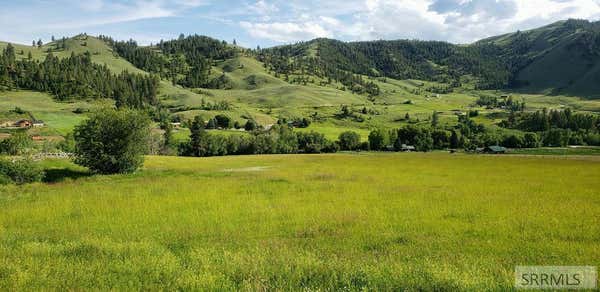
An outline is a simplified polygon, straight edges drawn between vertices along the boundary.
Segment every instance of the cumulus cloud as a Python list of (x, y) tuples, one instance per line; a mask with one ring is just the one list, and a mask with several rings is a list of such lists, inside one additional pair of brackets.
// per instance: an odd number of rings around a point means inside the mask
[[(273, 7), (277, 7), (277, 13), (270, 14), (267, 21), (254, 22), (250, 20), (240, 22), (242, 27), (248, 31), (252, 36), (277, 42), (288, 42), (302, 40), (312, 37), (330, 36), (347, 40), (390, 39), (408, 38), (444, 40), (459, 43), (467, 43), (489, 36), (518, 30), (529, 29), (536, 26), (568, 18), (597, 19), (600, 15), (600, 0), (388, 0), (306, 1), (292, 0), (286, 1), (274, 0), (269, 2)], [(261, 0), (261, 6), (267, 0)]]
[(91, 28), (101, 28), (108, 25), (160, 18), (174, 17), (188, 10), (209, 4), (211, 0), (83, 0), (30, 1), (24, 0), (7, 3), (3, 3), (3, 8), (0, 12), (0, 26), (5, 27), (11, 27), (9, 31), (0, 32), (0, 39), (19, 42), (26, 42), (23, 38), (29, 38), (32, 34), (36, 38), (40, 36), (46, 36), (50, 34), (63, 35), (72, 35)]
[(241, 22), (240, 24), (242, 28), (246, 29), (251, 36), (258, 38), (267, 39), (282, 43), (292, 42), (300, 40), (305, 40), (326, 37), (332, 37), (332, 34), (319, 24), (314, 22), (299, 23), (285, 22), (263, 23), (259, 23)]
[[(518, 30), (524, 30), (568, 18), (579, 18), (596, 20), (600, 19), (600, 0), (230, 0), (226, 1), (204, 0), (61, 0), (52, 1), (25, 0), (7, 2), (0, 11), (0, 25), (12, 29), (0, 31), (0, 40), (18, 40), (25, 35), (24, 43), (32, 36), (69, 35), (83, 31), (105, 32), (108, 25), (112, 27), (114, 32), (126, 31), (132, 37), (158, 35), (158, 28), (162, 34), (175, 35), (183, 31), (218, 36), (227, 31), (227, 37), (244, 37), (247, 43), (268, 44), (286, 43), (325, 37), (347, 40), (406, 39), (442, 40), (457, 43), (468, 43), (486, 37)], [(144, 23), (154, 26), (150, 29), (137, 24), (149, 19), (153, 19)]]

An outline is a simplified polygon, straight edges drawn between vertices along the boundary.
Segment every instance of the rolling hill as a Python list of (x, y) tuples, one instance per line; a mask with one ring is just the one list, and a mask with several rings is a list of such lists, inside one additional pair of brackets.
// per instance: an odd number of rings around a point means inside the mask
[(329, 70), (324, 68), (332, 68), (370, 76), (400, 79), (420, 79), (448, 83), (459, 87), (467, 76), (475, 77), (475, 82), (480, 89), (512, 89), (530, 93), (563, 94), (593, 98), (600, 98), (600, 22), (591, 22), (583, 20), (568, 20), (531, 30), (503, 35), (482, 40), (469, 45), (457, 45), (441, 42), (406, 40), (359, 42), (343, 42), (326, 39), (317, 39), (309, 42), (266, 49), (263, 57), (275, 70), (282, 74), (291, 72), (288, 60), (297, 67), (310, 66), (310, 62), (319, 64), (316, 72)]
[[(456, 124), (457, 113), (475, 110), (481, 112), (476, 121), (493, 127), (508, 115), (504, 110), (477, 106), (474, 102), (482, 96), (512, 95), (527, 103), (529, 111), (569, 107), (578, 111), (599, 112), (600, 74), (599, 24), (569, 19), (536, 29), (489, 38), (469, 45), (458, 45), (442, 42), (407, 40), (360, 42), (346, 42), (324, 39), (258, 50), (245, 49), (203, 36), (189, 36), (149, 46), (139, 46), (134, 41), (120, 42), (105, 36), (94, 37), (83, 34), (45, 44), (41, 47), (13, 44), (16, 60), (43, 63), (49, 54), (62, 60), (86, 54), (94, 64), (99, 64), (114, 74), (130, 73), (159, 78), (156, 96), (161, 109), (167, 109), (172, 118), (189, 119), (198, 114), (209, 120), (217, 114), (227, 114), (240, 124), (252, 118), (262, 125), (269, 125), (282, 118), (292, 120), (310, 116), (314, 123), (307, 130), (321, 131), (333, 139), (345, 129), (365, 133), (376, 127), (392, 128), (407, 124), (429, 124), (432, 112), (437, 111), (443, 123)], [(30, 94), (22, 89), (18, 92), (7, 91), (0, 93), (0, 102), (7, 107), (1, 110), (0, 118), (10, 116), (9, 108), (22, 107), (47, 117), (55, 133), (65, 133), (83, 118), (65, 110), (95, 106), (98, 95), (74, 96), (58, 105), (49, 104), (45, 109), (30, 106), (33, 97), (44, 96), (43, 101), (53, 103), (51, 96), (44, 92)], [(342, 105), (347, 105), (356, 114), (354, 118), (340, 118), (338, 114)], [(227, 109), (209, 109), (204, 105), (225, 102), (229, 105)], [(60, 114), (66, 114), (65, 122), (56, 122)], [(0, 42), (0, 52), (9, 46)]]

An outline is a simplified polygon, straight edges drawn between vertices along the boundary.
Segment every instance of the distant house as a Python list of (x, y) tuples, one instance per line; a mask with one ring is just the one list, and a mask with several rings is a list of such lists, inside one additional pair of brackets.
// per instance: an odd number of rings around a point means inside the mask
[(413, 146), (408, 145), (404, 144), (402, 144), (400, 150), (400, 151), (405, 152), (411, 152), (416, 150), (417, 149)]
[(36, 120), (32, 122), (32, 126), (35, 127), (44, 127), (45, 125), (44, 121), (40, 120)]
[(483, 149), (483, 152), (489, 154), (505, 154), (507, 150), (505, 147), (499, 146), (488, 146)]
[(178, 129), (176, 128), (181, 128), (182, 124), (183, 123), (177, 122), (173, 122), (171, 123), (172, 127)]
[(33, 122), (29, 120), (24, 119), (17, 121), (14, 125), (14, 127), (25, 128), (27, 128), (32, 127), (33, 123)]

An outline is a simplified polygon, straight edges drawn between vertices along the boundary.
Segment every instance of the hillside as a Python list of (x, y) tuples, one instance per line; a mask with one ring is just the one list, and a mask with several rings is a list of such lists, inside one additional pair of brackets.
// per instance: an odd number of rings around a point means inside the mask
[[(582, 112), (600, 112), (600, 102), (594, 99), (600, 92), (598, 77), (600, 65), (593, 43), (598, 24), (572, 20), (555, 23), (538, 29), (485, 39), (470, 45), (460, 46), (442, 42), (427, 42), (410, 40), (359, 42), (345, 42), (323, 39), (259, 50), (244, 49), (208, 37), (193, 35), (158, 43), (152, 46), (140, 46), (134, 41), (117, 41), (105, 36), (94, 37), (83, 34), (45, 44), (40, 47), (12, 44), (15, 60), (23, 75), (30, 66), (56, 68), (46, 64), (50, 54), (55, 58), (49, 63), (78, 64), (73, 70), (87, 70), (89, 78), (81, 78), (77, 87), (68, 79), (81, 77), (72, 73), (38, 84), (32, 81), (23, 83), (19, 88), (45, 92), (30, 94), (26, 91), (0, 93), (0, 101), (7, 107), (0, 112), (0, 120), (14, 119), (9, 109), (21, 107), (39, 116), (46, 115), (53, 133), (66, 133), (86, 115), (71, 113), (76, 108), (92, 108), (97, 100), (113, 99), (117, 105), (124, 103), (136, 107), (150, 107), (166, 113), (169, 119), (185, 121), (199, 115), (208, 120), (219, 114), (229, 115), (239, 126), (252, 119), (265, 127), (283, 119), (292, 121), (309, 118), (313, 123), (302, 131), (319, 131), (332, 140), (345, 130), (357, 131), (365, 139), (373, 128), (395, 128), (407, 125), (429, 126), (433, 111), (437, 113), (443, 125), (456, 125), (459, 115), (471, 111), (478, 113), (474, 120), (489, 127), (490, 131), (506, 131), (497, 125), (508, 117), (508, 109), (476, 103), (482, 98), (497, 98), (503, 95), (513, 95), (514, 99), (527, 105), (527, 111), (570, 108)], [(110, 88), (112, 78), (128, 80), (139, 79), (144, 82), (124, 82), (125, 89), (117, 96)], [(35, 96), (44, 96), (44, 102), (50, 103), (45, 110), (30, 103)], [(185, 139), (188, 129), (182, 129), (176, 136)], [(66, 113), (65, 121), (57, 123), (56, 118)], [(8, 47), (8, 43), (0, 43), (0, 52)], [(342, 106), (347, 106), (349, 111), (341, 115)], [(88, 68), (87, 59), (98, 67)], [(126, 74), (124, 78), (107, 74)], [(157, 83), (152, 86), (152, 78), (157, 78)]]
[(592, 23), (587, 21), (570, 20), (559, 22), (533, 30), (504, 35), (482, 40), (466, 46), (440, 42), (406, 40), (359, 42), (343, 42), (326, 39), (317, 39), (309, 42), (277, 47), (264, 50), (260, 56), (275, 71), (282, 74), (289, 74), (301, 68), (323, 75), (335, 76), (338, 70), (377, 77), (386, 77), (398, 79), (417, 79), (442, 82), (458, 88), (465, 82), (465, 77), (475, 77), (466, 82), (472, 82), (480, 89), (511, 89), (530, 93), (563, 94), (593, 98), (600, 98), (600, 22)]
[(552, 94), (566, 94), (596, 98), (600, 98), (600, 22), (591, 23), (587, 21), (573, 20), (559, 22), (533, 30), (513, 33), (480, 41), (479, 44), (485, 43), (500, 46), (503, 50), (503, 57), (511, 59), (516, 68), (512, 87), (523, 91)]

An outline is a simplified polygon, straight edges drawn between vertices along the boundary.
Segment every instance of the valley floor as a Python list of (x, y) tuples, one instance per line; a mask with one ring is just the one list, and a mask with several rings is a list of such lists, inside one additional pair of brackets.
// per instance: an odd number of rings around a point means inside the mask
[(21, 186), (0, 186), (0, 290), (55, 289), (59, 290), (112, 289), (124, 290), (225, 289), (262, 290), (266, 289), (391, 290), (416, 289), (435, 290), (512, 290), (515, 265), (600, 265), (600, 179), (600, 162), (596, 159), (560, 157), (488, 156), (439, 153), (381, 154), (359, 154), (251, 156), (202, 158), (148, 157), (143, 170), (133, 175), (90, 176), (83, 170), (65, 161), (47, 161), (49, 183)]

